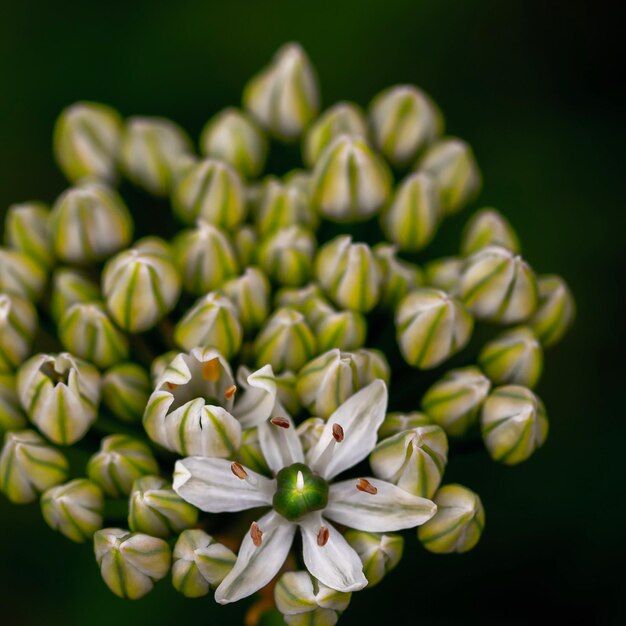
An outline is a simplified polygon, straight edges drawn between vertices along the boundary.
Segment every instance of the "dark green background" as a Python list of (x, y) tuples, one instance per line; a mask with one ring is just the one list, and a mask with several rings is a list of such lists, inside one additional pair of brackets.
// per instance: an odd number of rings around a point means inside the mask
[[(238, 102), (244, 81), (285, 41), (298, 40), (305, 46), (320, 74), (324, 104), (348, 98), (364, 104), (385, 85), (411, 81), (431, 92), (446, 114), (449, 132), (464, 137), (474, 148), (486, 181), (479, 203), (497, 206), (508, 216), (522, 238), (525, 255), (539, 272), (558, 272), (569, 280), (578, 301), (578, 322), (564, 342), (547, 354), (546, 371), (538, 389), (552, 418), (548, 444), (526, 464), (512, 468), (496, 466), (481, 451), (453, 459), (447, 479), (460, 481), (480, 492), (487, 511), (487, 529), (478, 547), (466, 556), (430, 556), (409, 534), (403, 564), (377, 588), (355, 596), (342, 624), (483, 624), (612, 624), (626, 617), (618, 597), (626, 591), (619, 577), (624, 557), (624, 374), (622, 360), (624, 332), (623, 262), (624, 232), (624, 101), (618, 85), (620, 21), (600, 2), (472, 0), (313, 2), (175, 2), (135, 0), (131, 2), (4, 2), (0, 12), (0, 214), (11, 202), (39, 198), (51, 201), (65, 186), (51, 159), (51, 131), (60, 108), (80, 98), (108, 102), (126, 114), (158, 114), (173, 117), (196, 136), (204, 122), (221, 107)], [(0, 624), (38, 625), (240, 624), (246, 604), (217, 609), (210, 599), (185, 600), (164, 580), (146, 599), (133, 603), (114, 598), (102, 584), (89, 547), (73, 545), (44, 526), (36, 505), (17, 508), (0, 498)], [(454, 253), (454, 239), (466, 215), (445, 225), (434, 252)]]

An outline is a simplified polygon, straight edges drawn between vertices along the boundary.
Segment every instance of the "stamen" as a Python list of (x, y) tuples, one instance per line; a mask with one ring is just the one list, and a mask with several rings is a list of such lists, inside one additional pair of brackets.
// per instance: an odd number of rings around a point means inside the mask
[(290, 427), (290, 423), (289, 422), (286, 418), (282, 417), (275, 417), (270, 420), (270, 421), (273, 425), (286, 429)]
[(220, 366), (219, 359), (216, 357), (204, 363), (202, 369), (202, 375), (205, 380), (212, 382), (216, 382), (219, 378), (219, 370)]
[(231, 465), (231, 470), (235, 476), (244, 481), (248, 476), (248, 474), (244, 468), (241, 464), (237, 462), (233, 462)]
[(227, 387), (224, 394), (226, 399), (229, 400), (233, 398), (237, 390), (237, 386), (236, 385), (232, 385), (228, 387)]
[(325, 546), (329, 539), (329, 530), (326, 526), (321, 526), (318, 532), (317, 537), (317, 544), (321, 547)]
[(363, 478), (357, 480), (356, 488), (360, 491), (373, 495), (377, 494), (378, 489), (367, 480)]
[(252, 522), (250, 529), (250, 535), (252, 539), (254, 545), (257, 547), (261, 546), (263, 533), (257, 523), (258, 522)]
[(169, 388), (167, 389), (173, 390), (177, 388), (178, 386), (179, 385), (169, 382), (165, 385)]
[(303, 475), (301, 471), (298, 471), (296, 481), (296, 489), (301, 492), (303, 491), (305, 486), (304, 479)]
[(332, 431), (333, 437), (337, 443), (339, 443), (343, 441), (344, 437), (344, 431), (341, 425), (336, 423), (332, 425)]

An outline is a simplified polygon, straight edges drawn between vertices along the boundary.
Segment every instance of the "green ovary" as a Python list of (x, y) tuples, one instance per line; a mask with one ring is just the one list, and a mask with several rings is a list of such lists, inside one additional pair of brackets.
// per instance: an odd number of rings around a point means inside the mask
[(297, 521), (309, 513), (326, 507), (328, 500), (328, 483), (318, 475), (312, 472), (310, 468), (301, 463), (296, 463), (279, 471), (276, 477), (277, 483), (277, 489), (273, 499), (273, 507), (281, 515), (291, 521)]

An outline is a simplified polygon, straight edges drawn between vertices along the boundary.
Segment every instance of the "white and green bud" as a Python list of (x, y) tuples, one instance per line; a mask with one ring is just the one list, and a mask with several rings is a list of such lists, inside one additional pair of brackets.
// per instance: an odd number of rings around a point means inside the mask
[(263, 474), (272, 474), (268, 466), (260, 446), (257, 428), (249, 428), (243, 430), (242, 434), (241, 443), (236, 458), (244, 467), (249, 468), (258, 473)]
[(0, 456), (0, 491), (12, 502), (18, 504), (25, 504), (35, 501), (40, 493), (67, 480), (69, 472), (69, 463), (62, 453), (49, 445), (39, 434), (31, 430), (17, 430), (8, 432), (4, 435), (4, 443)]
[(510, 465), (515, 465), (528, 459), (536, 449), (542, 446), (547, 438), (549, 426), (545, 408), (541, 400), (529, 389), (515, 384), (495, 388), (485, 402), (481, 414), (481, 426), (484, 443), (492, 459)]
[(0, 374), (0, 440), (5, 432), (24, 429), (27, 425), (27, 419), (22, 409), (17, 392), (15, 376), (6, 374)]
[(465, 260), (459, 257), (444, 257), (428, 262), (424, 267), (424, 277), (426, 285), (432, 287), (451, 293), (453, 293), (461, 274)]
[(108, 106), (93, 102), (77, 102), (63, 110), (56, 122), (54, 130), (53, 145), (55, 160), (66, 177), (73, 183), (85, 178), (93, 178), (112, 182), (116, 178), (120, 151), (123, 122), (118, 112)]
[(173, 549), (172, 580), (174, 588), (185, 596), (191, 598), (203, 597), (219, 585), (232, 568), (236, 560), (236, 555), (229, 549), (202, 530), (198, 529), (191, 529), (182, 531)]
[(347, 310), (345, 311), (333, 312), (321, 319), (314, 327), (318, 348), (322, 352), (336, 348), (346, 351), (355, 350), (362, 347), (365, 343), (367, 332), (367, 323), (364, 316), (360, 313), (356, 311)]
[(115, 595), (132, 600), (141, 598), (151, 591), (155, 582), (165, 577), (170, 570), (171, 560), (171, 549), (165, 540), (140, 533), (131, 533), (127, 530), (116, 528), (106, 528), (96, 532), (94, 536), (94, 549), (97, 562), (104, 582)]
[(30, 353), (34, 336), (37, 329), (38, 319), (36, 309), (30, 301), (17, 295), (8, 292), (4, 293), (0, 292), (0, 374), (12, 373), (26, 358)]
[(253, 119), (241, 110), (230, 107), (216, 114), (203, 128), (200, 138), (200, 147), (203, 154), (208, 157), (221, 160), (233, 166), (247, 179), (253, 179), (260, 175), (264, 168), (268, 150), (268, 143), (265, 134)]
[(324, 296), (319, 286), (313, 282), (303, 288), (293, 288), (285, 287), (280, 289), (275, 295), (274, 302), (276, 307), (288, 307), (296, 310), (300, 312), (304, 315), (309, 326), (313, 329), (317, 327), (326, 317), (331, 315), (336, 312), (332, 306)]
[(190, 351), (197, 347), (211, 347), (217, 349), (226, 359), (230, 359), (239, 351), (242, 342), (243, 332), (236, 307), (227, 297), (215, 292), (211, 292), (199, 299), (177, 324), (174, 331), (174, 339), (177, 345), (186, 351)]
[(297, 168), (290, 171), (282, 177), (282, 182), (289, 187), (295, 187), (299, 189), (303, 192), (308, 195), (310, 194), (310, 185), (312, 176), (311, 171), (303, 169)]
[(422, 369), (429, 369), (435, 367), (461, 350), (469, 341), (473, 328), (473, 319), (462, 303), (442, 290), (427, 288), (422, 288), (409, 293), (400, 303), (397, 309), (395, 319), (398, 343), (403, 356), (410, 365)]
[(258, 252), (258, 260), (261, 267), (273, 281), (285, 286), (300, 286), (306, 283), (310, 278), (312, 271), (313, 258), (315, 254), (316, 244), (314, 236), (307, 229), (297, 225), (293, 225), (279, 230), (272, 233), (262, 242)]
[(165, 370), (169, 363), (173, 361), (180, 352), (176, 350), (171, 350), (158, 356), (152, 361), (150, 369), (150, 377), (153, 384), (154, 385), (158, 379)]
[(68, 309), (73, 305), (79, 303), (99, 302), (101, 298), (99, 285), (93, 281), (86, 275), (80, 271), (66, 268), (59, 268), (54, 271), (51, 281), (52, 286), (50, 304), (50, 311), (54, 321), (58, 324), (61, 318)]
[(302, 48), (297, 43), (289, 43), (279, 49), (269, 64), (248, 82), (243, 92), (243, 104), (256, 120), (276, 138), (286, 141), (296, 140), (316, 116), (319, 109), (319, 91), (315, 72), (308, 57)]
[(241, 276), (229, 280), (222, 286), (222, 291), (236, 307), (244, 332), (249, 333), (258, 329), (269, 316), (270, 308), (270, 284), (265, 274), (258, 267), (247, 267)]
[(433, 422), (426, 414), (416, 411), (408, 413), (392, 412), (387, 414), (384, 421), (378, 431), (378, 435), (379, 441), (407, 430), (414, 429), (418, 427), (431, 425)]
[(95, 532), (102, 528), (103, 520), (104, 499), (102, 491), (96, 484), (86, 479), (80, 478), (49, 489), (43, 493), (40, 502), (43, 516), (48, 525), (73, 541), (80, 543), (91, 540)]
[(357, 381), (359, 388), (367, 386), (371, 382), (377, 379), (381, 379), (387, 384), (389, 384), (391, 371), (389, 364), (383, 352), (375, 349), (362, 348), (352, 352), (352, 357), (356, 364)]
[(382, 290), (382, 278), (378, 263), (372, 251), (366, 243), (353, 243), (351, 236), (345, 235), (337, 237), (321, 247), (315, 260), (315, 273), (320, 286), (326, 295), (339, 307), (367, 313), (379, 302)]
[(135, 422), (141, 419), (151, 391), (151, 382), (149, 374), (140, 366), (134, 363), (127, 362), (114, 365), (105, 372), (102, 379), (102, 400), (104, 404), (116, 417), (125, 422)]
[(297, 433), (305, 455), (317, 444), (323, 433), (327, 421), (319, 417), (309, 417), (300, 423), (297, 427)]
[(365, 221), (380, 211), (387, 201), (391, 192), (392, 177), (387, 165), (361, 137), (344, 135), (339, 137), (328, 146), (320, 156), (315, 166), (311, 183), (311, 202), (314, 209), (323, 217), (331, 221), (347, 223)]
[(518, 384), (533, 389), (539, 380), (543, 367), (543, 351), (540, 344), (533, 331), (527, 327), (519, 327), (506, 331), (485, 345), (478, 356), (478, 364), (495, 385), (510, 384)]
[(0, 247), (0, 292), (12, 293), (35, 302), (39, 301), (45, 289), (48, 277), (45, 269), (27, 254), (16, 250)]
[(53, 442), (62, 445), (71, 445), (83, 437), (96, 419), (101, 392), (101, 375), (94, 366), (68, 353), (53, 354), (39, 354), (34, 356), (21, 366), (17, 375), (17, 388), (20, 401), (29, 418), (45, 436)]
[(494, 245), (503, 247), (518, 255), (522, 249), (516, 233), (508, 221), (500, 212), (493, 208), (483, 208), (476, 212), (467, 223), (464, 229), (461, 240), (461, 255), (470, 256), (482, 248)]
[(372, 250), (378, 263), (382, 277), (381, 285), (382, 285), (381, 305), (389, 309), (395, 310), (400, 301), (409, 293), (424, 284), (423, 272), (418, 266), (398, 258), (396, 245), (380, 242), (374, 246)]
[(159, 468), (156, 460), (147, 444), (140, 440), (126, 435), (111, 435), (102, 439), (99, 451), (91, 457), (87, 465), (87, 472), (89, 479), (98, 485), (108, 497), (117, 498), (130, 494), (134, 481), (143, 476), (148, 475), (158, 474)]
[(363, 564), (363, 571), (368, 581), (368, 588), (377, 584), (392, 570), (398, 565), (402, 557), (404, 548), (404, 539), (401, 535), (388, 533), (377, 533), (360, 531), (349, 529), (345, 535), (346, 540), (357, 553)]
[(297, 415), (300, 411), (302, 407), (297, 389), (298, 376), (294, 372), (286, 370), (275, 376), (275, 381), (277, 389), (277, 397), (281, 406), (285, 408), (290, 415)]
[(472, 150), (469, 145), (460, 139), (447, 137), (439, 140), (430, 146), (418, 163), (417, 169), (434, 177), (439, 188), (441, 209), (444, 215), (451, 215), (460, 212), (479, 192), (482, 185), (482, 177)]
[(26, 202), (12, 205), (8, 209), (5, 220), (5, 243), (10, 248), (23, 252), (45, 268), (53, 267), (55, 260), (49, 221), (50, 211), (48, 206), (39, 202)]
[(545, 275), (538, 278), (539, 303), (536, 311), (530, 320), (529, 324), (540, 341), (545, 348), (549, 347), (557, 343), (573, 323), (576, 313), (575, 301), (569, 288), (561, 277), (554, 275)]
[(254, 228), (247, 225), (243, 225), (237, 229), (233, 237), (233, 243), (236, 256), (240, 267), (248, 267), (257, 263), (257, 251), (259, 243), (257, 234)]
[(468, 366), (447, 372), (444, 376), (427, 390), (422, 400), (422, 409), (432, 421), (440, 426), (451, 436), (462, 436), (477, 422), (480, 409), (485, 401), (491, 388), (491, 382), (481, 371), (478, 367)]
[(527, 263), (519, 256), (501, 246), (489, 246), (478, 251), (468, 258), (464, 265), (455, 290), (456, 294), (478, 319), (508, 324), (524, 321), (531, 316), (537, 307), (538, 297), (538, 289), (534, 273)]

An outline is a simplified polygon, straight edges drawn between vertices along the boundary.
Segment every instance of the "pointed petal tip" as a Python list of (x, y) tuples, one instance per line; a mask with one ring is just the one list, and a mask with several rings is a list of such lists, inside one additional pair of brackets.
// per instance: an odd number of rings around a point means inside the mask
[(183, 460), (176, 461), (173, 476), (173, 483), (172, 487), (174, 491), (178, 493), (178, 490), (186, 484), (191, 477), (191, 473), (184, 464)]

